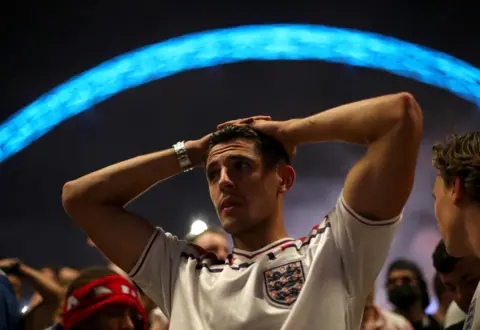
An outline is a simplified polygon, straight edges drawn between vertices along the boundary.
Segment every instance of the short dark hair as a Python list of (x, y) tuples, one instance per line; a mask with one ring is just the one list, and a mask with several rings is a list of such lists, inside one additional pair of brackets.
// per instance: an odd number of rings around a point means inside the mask
[(453, 272), (455, 265), (463, 258), (457, 258), (452, 256), (448, 254), (444, 241), (440, 240), (435, 249), (432, 256), (433, 265), (436, 271), (443, 274), (447, 274)]
[(274, 138), (259, 131), (255, 130), (248, 126), (243, 126), (229, 125), (224, 128), (213, 133), (210, 137), (206, 154), (204, 159), (206, 160), (210, 151), (215, 145), (228, 142), (237, 139), (245, 139), (254, 141), (256, 147), (258, 151), (262, 156), (265, 164), (268, 168), (272, 168), (282, 162), (289, 164), (291, 163), (290, 157), (282, 144)]
[(415, 275), (417, 279), (419, 288), (421, 293), (421, 300), (423, 308), (426, 309), (428, 306), (430, 301), (427, 284), (424, 277), (422, 272), (419, 266), (413, 262), (409, 260), (403, 259), (398, 259), (391, 263), (388, 269), (387, 276), (387, 280), (392, 270), (408, 270), (412, 271)]
[(78, 289), (94, 281), (107, 276), (118, 274), (113, 271), (105, 267), (91, 267), (85, 269), (81, 271), (78, 277), (74, 280), (69, 285), (66, 293), (67, 297), (73, 292)]
[(214, 226), (213, 227), (209, 227), (204, 231), (199, 234), (195, 235), (187, 235), (187, 237), (185, 238), (188, 242), (192, 243), (198, 239), (201, 236), (207, 233), (211, 233), (221, 235), (226, 237), (226, 233), (225, 232), (222, 228)]

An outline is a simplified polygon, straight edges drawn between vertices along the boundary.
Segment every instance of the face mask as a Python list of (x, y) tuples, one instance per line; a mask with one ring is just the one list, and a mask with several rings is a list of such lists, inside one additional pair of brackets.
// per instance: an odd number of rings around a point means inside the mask
[(401, 310), (405, 310), (412, 306), (420, 297), (418, 292), (415, 287), (407, 284), (403, 284), (394, 287), (388, 291), (389, 300), (397, 309)]

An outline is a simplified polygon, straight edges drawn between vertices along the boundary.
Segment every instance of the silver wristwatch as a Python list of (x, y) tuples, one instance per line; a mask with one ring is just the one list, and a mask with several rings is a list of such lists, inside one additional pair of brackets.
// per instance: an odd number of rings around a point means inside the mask
[(181, 169), (185, 172), (189, 171), (193, 169), (193, 164), (186, 150), (184, 141), (180, 141), (173, 145), (173, 148), (177, 156)]

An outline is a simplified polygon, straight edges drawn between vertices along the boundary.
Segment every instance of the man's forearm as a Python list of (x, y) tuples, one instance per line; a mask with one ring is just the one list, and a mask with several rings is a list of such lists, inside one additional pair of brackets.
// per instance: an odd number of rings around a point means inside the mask
[(292, 140), (298, 145), (310, 143), (330, 141), (338, 141), (359, 144), (368, 144), (374, 142), (389, 132), (400, 122), (413, 116), (421, 116), (421, 113), (416, 102), (412, 96), (406, 93), (389, 95), (361, 101), (337, 107), (303, 119), (292, 120), (287, 129), (288, 138)]
[[(180, 165), (175, 152), (172, 148), (161, 151), (136, 157), (107, 167), (65, 184), (63, 192), (63, 197), (64, 203), (74, 203), (77, 201), (91, 203), (123, 206), (131, 201), (157, 183), (181, 172)], [(186, 142), (185, 145), (188, 153), (194, 165), (199, 165), (202, 161), (203, 154), (199, 147), (193, 142)]]

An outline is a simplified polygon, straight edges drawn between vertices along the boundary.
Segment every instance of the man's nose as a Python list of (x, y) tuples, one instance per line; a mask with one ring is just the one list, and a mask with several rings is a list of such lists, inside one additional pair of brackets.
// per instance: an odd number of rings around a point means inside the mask
[(232, 181), (226, 168), (223, 168), (221, 171), (219, 183), (219, 186), (221, 190), (229, 189), (233, 187), (233, 181)]

